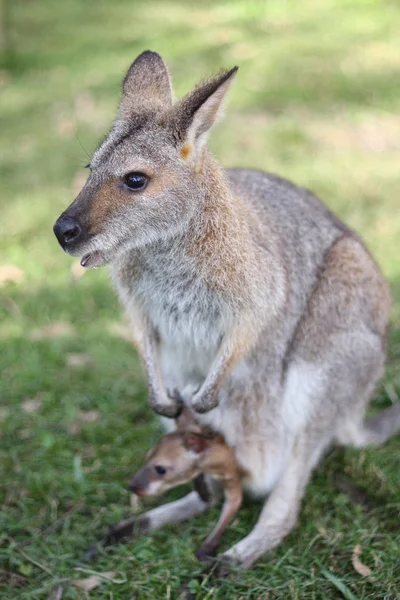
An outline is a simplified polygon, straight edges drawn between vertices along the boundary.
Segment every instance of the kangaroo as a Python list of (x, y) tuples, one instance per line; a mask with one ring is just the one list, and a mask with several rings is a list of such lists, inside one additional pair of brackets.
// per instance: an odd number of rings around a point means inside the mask
[[(223, 102), (237, 72), (237, 66), (201, 82), (181, 100), (174, 101), (167, 67), (159, 55), (148, 50), (136, 58), (125, 76), (118, 114), (112, 130), (91, 158), (89, 178), (77, 198), (58, 219), (53, 229), (63, 249), (88, 268), (109, 264), (114, 285), (131, 322), (134, 338), (146, 368), (150, 406), (174, 428), (174, 419), (182, 408), (180, 401), (166, 390), (177, 388), (201, 425), (219, 433), (235, 451), (238, 464), (247, 473), (242, 482), (245, 490), (257, 497), (267, 497), (254, 530), (222, 555), (225, 564), (230, 561), (247, 569), (267, 550), (279, 544), (296, 524), (304, 491), (313, 469), (331, 443), (350, 444), (357, 447), (382, 443), (400, 428), (400, 403), (396, 403), (371, 420), (364, 420), (367, 404), (384, 370), (386, 333), (390, 308), (390, 293), (380, 270), (357, 235), (347, 227), (310, 192), (276, 176), (259, 171), (240, 169), (223, 170), (206, 146), (207, 135), (220, 114)], [(148, 531), (192, 517), (210, 506), (194, 490), (182, 499), (156, 508), (138, 518), (139, 529)]]
[[(224, 531), (240, 508), (242, 501), (242, 493), (241, 480), (244, 474), (236, 460), (234, 450), (227, 445), (223, 437), (208, 430), (202, 430), (196, 423), (191, 412), (185, 407), (176, 422), (177, 430), (162, 437), (158, 443), (148, 454), (145, 464), (135, 475), (130, 483), (130, 489), (137, 495), (146, 497), (161, 494), (167, 490), (192, 480), (199, 482), (199, 476), (207, 475), (220, 482), (224, 492), (224, 502), (220, 519), (212, 532), (202, 544), (195, 554), (199, 560), (205, 560), (212, 556), (218, 546)], [(197, 488), (203, 499), (207, 500), (208, 488)]]

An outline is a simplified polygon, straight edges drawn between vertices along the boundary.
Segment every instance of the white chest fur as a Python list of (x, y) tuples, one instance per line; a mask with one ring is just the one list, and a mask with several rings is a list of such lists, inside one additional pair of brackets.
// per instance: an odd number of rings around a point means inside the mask
[(211, 293), (208, 284), (199, 274), (197, 265), (190, 257), (184, 256), (178, 262), (164, 247), (159, 254), (139, 254), (129, 257), (129, 263), (124, 268), (134, 275), (125, 283), (118, 273), (113, 275), (117, 288), (129, 315), (131, 307), (140, 307), (158, 333), (161, 371), (165, 386), (170, 388), (177, 387), (182, 390), (187, 386), (198, 387), (206, 376), (227, 326), (226, 309), (223, 299), (216, 294)]

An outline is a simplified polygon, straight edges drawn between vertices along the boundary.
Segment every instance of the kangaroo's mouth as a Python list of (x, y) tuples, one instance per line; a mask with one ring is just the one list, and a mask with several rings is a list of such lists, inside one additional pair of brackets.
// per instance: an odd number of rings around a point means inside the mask
[(102, 252), (97, 250), (86, 254), (82, 257), (80, 263), (82, 267), (89, 268), (95, 268), (103, 266), (107, 264), (108, 260)]

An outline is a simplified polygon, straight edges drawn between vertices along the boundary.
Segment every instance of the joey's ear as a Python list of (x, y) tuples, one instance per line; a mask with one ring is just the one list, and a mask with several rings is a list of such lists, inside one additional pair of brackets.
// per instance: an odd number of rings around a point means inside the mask
[(174, 136), (181, 148), (181, 154), (184, 158), (188, 158), (193, 151), (199, 156), (206, 141), (208, 132), (218, 118), (221, 113), (221, 106), (223, 99), (229, 88), (239, 67), (233, 67), (232, 69), (222, 71), (209, 79), (200, 83), (179, 102), (173, 108), (172, 124)]
[(210, 447), (213, 443), (213, 439), (189, 431), (184, 434), (184, 445), (186, 449), (199, 454), (203, 452)]
[(144, 108), (169, 108), (172, 104), (172, 89), (169, 75), (167, 67), (160, 55), (151, 51), (145, 51), (137, 57), (130, 67), (123, 81), (123, 91), (120, 106), (120, 114), (121, 118), (129, 118), (130, 115)]

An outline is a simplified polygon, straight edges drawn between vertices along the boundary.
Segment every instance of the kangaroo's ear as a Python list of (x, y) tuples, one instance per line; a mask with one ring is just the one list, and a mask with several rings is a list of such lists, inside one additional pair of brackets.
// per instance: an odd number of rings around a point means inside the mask
[(180, 146), (181, 154), (184, 158), (188, 158), (192, 153), (199, 157), (207, 139), (208, 132), (221, 114), (221, 107), (223, 99), (229, 88), (238, 69), (236, 66), (231, 69), (222, 71), (211, 78), (202, 82), (197, 86), (173, 107), (172, 123), (174, 136)]
[(184, 445), (186, 449), (199, 454), (203, 452), (207, 449), (214, 443), (212, 438), (202, 436), (193, 432), (189, 431), (184, 434)]
[(130, 115), (144, 108), (169, 108), (172, 104), (172, 89), (169, 75), (167, 67), (160, 55), (151, 51), (145, 51), (137, 57), (130, 67), (123, 81), (123, 91), (120, 106), (120, 117), (124, 119), (128, 119)]

